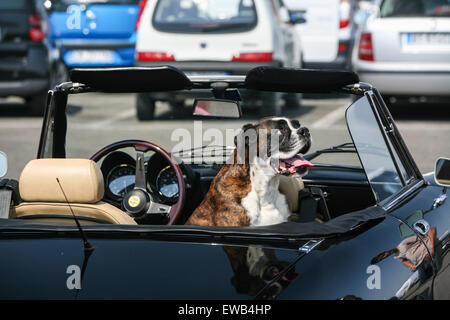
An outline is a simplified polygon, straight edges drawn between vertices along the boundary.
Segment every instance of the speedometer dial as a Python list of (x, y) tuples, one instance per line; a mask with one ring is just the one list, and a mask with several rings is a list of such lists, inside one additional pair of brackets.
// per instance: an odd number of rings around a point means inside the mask
[(134, 188), (135, 182), (135, 168), (129, 165), (124, 164), (115, 167), (110, 171), (107, 177), (107, 185), (111, 193), (115, 196), (119, 198), (123, 198), (126, 194)]
[(156, 181), (156, 185), (158, 190), (160, 194), (166, 198), (171, 199), (177, 199), (179, 191), (178, 188), (178, 181), (175, 173), (171, 166), (168, 166), (161, 170), (157, 177)]

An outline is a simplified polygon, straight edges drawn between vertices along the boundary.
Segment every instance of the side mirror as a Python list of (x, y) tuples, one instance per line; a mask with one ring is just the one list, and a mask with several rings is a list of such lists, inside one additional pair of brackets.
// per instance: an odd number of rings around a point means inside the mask
[(7, 157), (5, 153), (1, 151), (0, 152), (0, 178), (4, 177), (6, 175), (7, 171)]
[(446, 158), (438, 158), (436, 162), (435, 169), (435, 180), (438, 185), (443, 186), (450, 187), (450, 159)]
[(217, 99), (196, 99), (194, 102), (194, 108), (193, 115), (206, 117), (227, 118), (232, 118), (237, 119), (241, 118), (241, 110), (240, 105), (238, 101), (231, 100)]

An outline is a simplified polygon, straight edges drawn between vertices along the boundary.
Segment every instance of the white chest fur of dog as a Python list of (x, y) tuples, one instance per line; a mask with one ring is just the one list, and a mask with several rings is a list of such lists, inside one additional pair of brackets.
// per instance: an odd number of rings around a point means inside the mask
[(275, 174), (272, 168), (261, 159), (258, 157), (254, 164), (250, 164), (250, 170), (251, 190), (247, 196), (241, 200), (241, 204), (247, 211), (250, 221), (250, 226), (256, 226), (271, 225), (286, 222), (290, 214), (285, 196), (279, 192), (279, 176)]

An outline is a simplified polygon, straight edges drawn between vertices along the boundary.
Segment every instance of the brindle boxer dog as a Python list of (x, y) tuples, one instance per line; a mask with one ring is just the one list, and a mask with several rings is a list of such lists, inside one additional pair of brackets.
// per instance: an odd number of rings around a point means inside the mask
[(244, 125), (241, 131), (235, 138), (236, 148), (232, 156), (232, 164), (227, 163), (220, 169), (203, 201), (187, 221), (187, 225), (218, 226), (252, 226), (276, 224), (287, 221), (290, 214), (285, 197), (279, 191), (279, 175), (303, 175), (312, 164), (308, 161), (303, 159), (298, 153), (307, 153), (311, 145), (311, 137), (307, 128), (301, 126), (298, 121), (280, 117), (274, 118), (263, 118), (255, 124)]

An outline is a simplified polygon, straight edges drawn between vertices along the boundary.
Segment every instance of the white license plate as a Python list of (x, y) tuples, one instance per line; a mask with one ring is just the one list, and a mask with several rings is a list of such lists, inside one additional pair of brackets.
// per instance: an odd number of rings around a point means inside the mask
[(114, 62), (114, 52), (109, 50), (75, 50), (70, 52), (70, 55), (68, 59), (71, 63), (110, 63)]
[(446, 50), (450, 48), (450, 33), (403, 33), (402, 36), (402, 44), (404, 48), (409, 48), (414, 49), (412, 48), (423, 49), (432, 49), (440, 51), (441, 50)]

